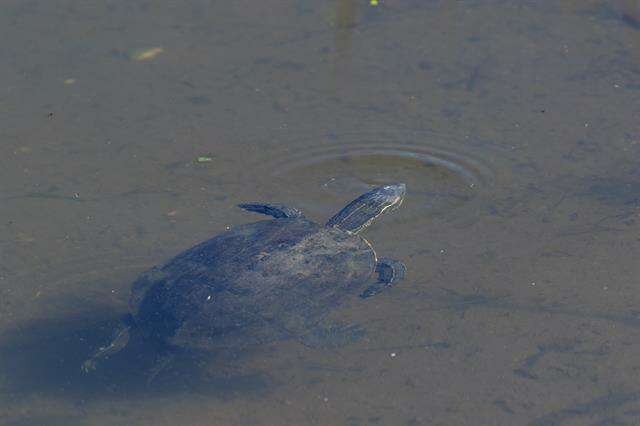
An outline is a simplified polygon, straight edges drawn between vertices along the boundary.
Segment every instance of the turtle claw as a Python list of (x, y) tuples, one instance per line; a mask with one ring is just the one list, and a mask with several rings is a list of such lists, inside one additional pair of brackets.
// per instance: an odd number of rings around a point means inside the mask
[(378, 273), (378, 282), (371, 285), (360, 294), (360, 298), (367, 298), (379, 293), (385, 289), (404, 279), (406, 272), (406, 267), (402, 262), (390, 259), (382, 258), (378, 260), (375, 271)]

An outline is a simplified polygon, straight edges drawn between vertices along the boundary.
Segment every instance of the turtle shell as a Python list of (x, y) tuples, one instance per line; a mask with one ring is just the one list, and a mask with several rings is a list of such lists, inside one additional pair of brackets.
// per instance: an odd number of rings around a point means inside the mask
[(200, 347), (248, 345), (304, 335), (331, 309), (347, 298), (361, 291), (375, 269), (376, 256), (368, 242), (361, 237), (335, 228), (322, 226), (302, 218), (284, 218), (243, 225), (223, 233), (180, 254), (162, 266), (144, 273), (133, 285), (130, 308), (136, 326), (148, 334), (175, 346), (188, 347)]

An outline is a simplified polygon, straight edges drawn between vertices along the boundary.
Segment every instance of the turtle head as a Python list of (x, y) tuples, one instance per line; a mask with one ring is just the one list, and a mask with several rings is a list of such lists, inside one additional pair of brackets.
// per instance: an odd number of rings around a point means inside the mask
[(380, 212), (382, 213), (388, 209), (395, 210), (402, 204), (406, 193), (406, 185), (403, 183), (396, 183), (383, 186), (374, 189), (363, 195), (369, 195), (372, 197), (378, 198), (381, 204), (386, 204), (386, 207)]
[(401, 205), (406, 193), (406, 185), (402, 183), (381, 186), (373, 189), (363, 194), (351, 202), (327, 222), (327, 226), (331, 226), (343, 230), (347, 232), (356, 234), (368, 226), (375, 218), (388, 211), (394, 210)]

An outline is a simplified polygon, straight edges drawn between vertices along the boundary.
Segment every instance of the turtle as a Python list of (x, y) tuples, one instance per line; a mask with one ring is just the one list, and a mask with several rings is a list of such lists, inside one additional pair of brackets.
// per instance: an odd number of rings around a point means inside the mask
[(407, 268), (399, 261), (386, 258), (378, 258), (372, 246), (360, 233), (377, 217), (400, 206), (406, 194), (406, 184), (398, 183), (376, 187), (359, 196), (322, 225), (309, 220), (299, 209), (279, 204), (239, 204), (239, 208), (273, 217), (265, 220), (234, 227), (181, 253), (161, 266), (154, 267), (140, 275), (132, 285), (128, 311), (112, 343), (101, 348), (82, 365), (85, 372), (96, 368), (96, 361), (116, 353), (125, 347), (133, 330), (170, 348), (196, 349), (237, 348), (285, 339), (295, 339), (310, 347), (355, 339), (362, 335), (360, 327), (326, 323), (327, 314), (346, 300), (372, 297), (403, 279)]

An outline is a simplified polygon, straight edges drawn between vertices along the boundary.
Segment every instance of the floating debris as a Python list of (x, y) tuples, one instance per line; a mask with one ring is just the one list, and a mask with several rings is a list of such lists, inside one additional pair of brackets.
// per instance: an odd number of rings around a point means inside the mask
[(160, 54), (164, 52), (164, 49), (160, 47), (148, 48), (150, 49), (139, 50), (135, 51), (132, 56), (134, 60), (141, 61), (150, 60)]

